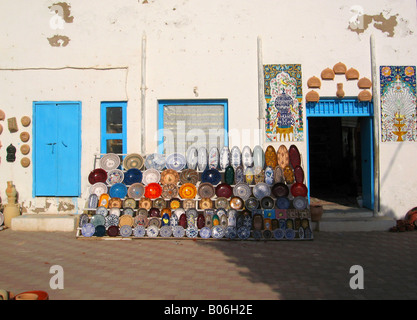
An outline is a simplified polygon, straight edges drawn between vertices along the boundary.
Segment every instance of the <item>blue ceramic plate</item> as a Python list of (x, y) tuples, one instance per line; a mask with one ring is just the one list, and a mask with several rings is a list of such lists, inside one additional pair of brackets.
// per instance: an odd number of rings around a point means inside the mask
[(111, 226), (118, 226), (119, 222), (119, 217), (117, 215), (113, 214), (108, 214), (105, 218), (105, 227), (108, 228)]
[(99, 206), (96, 210), (96, 214), (102, 215), (103, 216), (107, 216), (108, 212), (107, 208), (104, 206)]
[(258, 240), (262, 238), (262, 231), (260, 230), (253, 230), (252, 233), (254, 239)]
[(278, 209), (288, 209), (290, 205), (290, 202), (288, 198), (286, 197), (279, 197), (278, 199), (277, 197), (276, 204)]
[(228, 226), (225, 231), (225, 237), (231, 239), (235, 239), (237, 236), (237, 232), (235, 227), (233, 226)]
[(249, 238), (250, 234), (250, 228), (243, 226), (241, 227), (239, 227), (237, 231), (237, 234), (239, 238), (240, 239), (244, 240)]
[(257, 183), (253, 189), (253, 194), (257, 199), (261, 199), (263, 198), (271, 195), (271, 190), (268, 184), (261, 182), (262, 183)]
[(166, 160), (165, 155), (161, 154), (155, 153), (147, 156), (145, 160), (145, 167), (148, 169), (152, 168), (158, 170), (158, 171), (162, 171), (164, 168), (166, 164)]
[(279, 240), (284, 238), (285, 234), (285, 231), (283, 229), (279, 228), (278, 228), (273, 231), (273, 236), (274, 234), (275, 239)]
[(300, 210), (304, 210), (307, 206), (307, 199), (304, 197), (300, 196), (293, 198), (293, 205), (295, 209)]
[(211, 185), (216, 185), (221, 182), (221, 175), (219, 171), (216, 169), (212, 168), (210, 169), (206, 169), (202, 174), (201, 180), (203, 183), (206, 182), (213, 184)]
[(184, 237), (185, 233), (185, 229), (182, 226), (178, 225), (174, 227), (173, 228), (173, 233), (174, 237), (181, 238), (179, 237)]
[(91, 223), (87, 223), (83, 225), (81, 231), (83, 236), (86, 237), (90, 237), (94, 235), (95, 231), (95, 226)]
[(293, 240), (295, 237), (295, 231), (292, 229), (286, 229), (285, 232), (285, 238), (289, 240)]
[(79, 220), (79, 227), (82, 227), (89, 222), (89, 216), (86, 214), (84, 213), (80, 215)]
[(91, 219), (91, 223), (95, 226), (94, 227), (100, 226), (98, 225), (103, 225), (104, 227), (105, 223), (105, 217), (103, 215), (98, 214), (94, 215)]
[(148, 237), (152, 237), (153, 238), (157, 237), (159, 232), (158, 228), (154, 225), (149, 226), (146, 230), (146, 233)]
[(224, 237), (225, 233), (225, 231), (223, 227), (219, 225), (215, 226), (214, 226), (212, 230), (212, 237), (218, 239), (220, 239)]
[(132, 229), (130, 225), (123, 225), (121, 226), (119, 231), (121, 236), (123, 237), (127, 237), (131, 236), (132, 232)]
[(201, 238), (207, 239), (210, 238), (211, 234), (211, 229), (208, 227), (204, 227), (200, 229), (199, 233)]
[(111, 198), (118, 198), (122, 199), (126, 197), (127, 193), (127, 186), (121, 183), (117, 183), (110, 187), (110, 189), (109, 194)]
[(166, 168), (171, 169), (178, 171), (182, 170), (186, 165), (186, 159), (182, 154), (178, 153), (173, 153), (168, 156), (166, 160)]
[(99, 226), (95, 227), (95, 232), (94, 236), (101, 237), (103, 237), (104, 236), (106, 232), (106, 227), (105, 229), (104, 225), (97, 225)]
[(162, 237), (166, 238), (171, 237), (172, 233), (172, 228), (170, 227), (171, 226), (165, 225), (160, 228), (160, 233), (161, 237)]
[(198, 235), (198, 229), (195, 227), (188, 227), (186, 230), (186, 236), (189, 238), (196, 238)]
[(133, 233), (135, 237), (144, 237), (146, 234), (146, 228), (142, 225), (138, 225), (133, 229)]
[(142, 179), (143, 176), (141, 171), (139, 169), (135, 168), (131, 168), (124, 173), (124, 184), (129, 185), (131, 185), (135, 183), (141, 183)]

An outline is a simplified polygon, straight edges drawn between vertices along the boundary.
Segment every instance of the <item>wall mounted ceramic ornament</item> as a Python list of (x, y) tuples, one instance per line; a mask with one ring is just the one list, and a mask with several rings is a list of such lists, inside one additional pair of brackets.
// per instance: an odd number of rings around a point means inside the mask
[(5, 118), (5, 114), (3, 110), (0, 110), (0, 120), (4, 120)]
[(319, 78), (314, 76), (310, 78), (307, 82), (308, 88), (321, 88), (321, 82)]
[(359, 78), (359, 74), (358, 70), (354, 69), (355, 68), (351, 68), (346, 72), (345, 76), (347, 80), (358, 80)]
[(24, 127), (26, 127), (30, 125), (31, 121), (31, 120), (28, 116), (24, 116), (21, 118), (21, 122)]
[(30, 134), (27, 132), (23, 132), (20, 134), (20, 138), (22, 142), (27, 142), (30, 138)]
[(319, 93), (313, 90), (311, 90), (311, 91), (307, 93), (306, 98), (306, 102), (319, 102), (320, 98), (319, 94), (317, 94)]
[(329, 68), (324, 69), (321, 73), (321, 76), (322, 80), (333, 80), (335, 76), (335, 74), (333, 70)]
[(7, 154), (6, 158), (7, 162), (14, 162), (16, 158), (15, 154), (16, 152), (16, 148), (11, 144), (7, 147), (6, 152), (7, 150)]
[(3, 131), (3, 127), (0, 123), (0, 135)]
[(363, 89), (370, 89), (372, 86), (372, 82), (368, 78), (364, 77), (360, 79), (357, 84), (358, 86), (358, 88)]
[(345, 95), (345, 93), (343, 89), (343, 83), (338, 83), (337, 86), (336, 96), (339, 98), (343, 98)]
[(24, 157), (21, 159), (21, 163), (22, 167), (26, 168), (27, 167), (30, 165), (30, 159), (28, 157)]
[(30, 151), (30, 146), (26, 144), (23, 144), (20, 149), (20, 150), (23, 155), (27, 155)]
[(17, 132), (18, 130), (17, 121), (15, 117), (13, 117), (8, 119), (8, 128), (11, 133)]
[(333, 68), (334, 73), (337, 74), (345, 74), (347, 69), (346, 65), (341, 62), (340, 62), (336, 64)]
[(368, 102), (372, 101), (372, 96), (371, 92), (370, 92), (367, 90), (362, 90), (358, 95), (358, 100), (362, 102), (363, 101), (368, 101)]

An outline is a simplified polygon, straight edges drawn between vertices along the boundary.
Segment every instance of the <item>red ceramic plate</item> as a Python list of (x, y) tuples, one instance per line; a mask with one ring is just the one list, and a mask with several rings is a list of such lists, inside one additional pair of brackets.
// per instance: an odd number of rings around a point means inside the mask
[(104, 170), (100, 168), (97, 168), (90, 172), (89, 177), (88, 175), (88, 180), (90, 184), (94, 184), (100, 182), (105, 183), (107, 179), (107, 172)]
[(301, 159), (300, 154), (298, 149), (295, 145), (291, 145), (289, 148), (288, 153), (289, 151), (289, 159), (292, 166), (294, 168), (301, 165)]
[(145, 197), (151, 199), (155, 199), (161, 196), (162, 192), (162, 188), (160, 184), (159, 186), (159, 183), (149, 183), (145, 188)]
[(302, 183), (294, 183), (291, 187), (291, 193), (294, 197), (301, 196), (306, 197), (307, 195), (307, 191), (308, 191), (306, 186)]
[(303, 183), (304, 181), (304, 173), (303, 169), (299, 166), (297, 166), (294, 168), (294, 172), (295, 180), (297, 183)]
[(217, 185), (215, 189), (215, 190), (217, 197), (220, 197), (229, 198), (233, 195), (233, 191), (232, 187), (228, 184), (224, 183), (220, 183), (222, 184)]

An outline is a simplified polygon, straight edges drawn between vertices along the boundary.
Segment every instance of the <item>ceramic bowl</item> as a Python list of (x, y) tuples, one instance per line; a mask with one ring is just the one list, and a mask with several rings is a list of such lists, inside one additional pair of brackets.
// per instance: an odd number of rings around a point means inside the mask
[(144, 164), (144, 160), (142, 156), (138, 154), (134, 153), (133, 153), (126, 156), (123, 161), (123, 166), (125, 170), (128, 170), (132, 168), (142, 169), (142, 168)]
[(135, 183), (141, 183), (142, 179), (143, 176), (141, 171), (139, 169), (135, 168), (131, 168), (124, 173), (124, 183), (127, 185), (132, 185)]
[(203, 183), (206, 182), (210, 183), (213, 185), (217, 185), (221, 180), (221, 175), (219, 171), (217, 169), (211, 168), (212, 169), (207, 169), (202, 173), (201, 180)]
[(191, 183), (186, 183), (182, 185), (179, 190), (179, 195), (184, 199), (193, 199), (197, 194), (197, 189), (195, 185)]
[(216, 196), (219, 197), (230, 198), (233, 194), (233, 189), (230, 185), (225, 183), (220, 183), (222, 184), (218, 184), (215, 189)]
[(112, 185), (109, 191), (109, 194), (112, 199), (114, 197), (119, 198), (125, 198), (127, 194), (127, 186), (122, 183), (117, 183), (113, 185)]
[(100, 168), (98, 168), (91, 171), (88, 177), (88, 180), (91, 185), (93, 185), (100, 182), (103, 183), (105, 183), (107, 179), (107, 173), (104, 169)]
[(280, 197), (285, 197), (289, 195), (289, 190), (288, 186), (285, 183), (279, 182), (277, 183), (276, 183), (272, 186), (271, 191), (272, 195), (277, 198)]
[(133, 183), (128, 189), (128, 195), (129, 197), (134, 199), (137, 200), (139, 199), (144, 195), (145, 189), (144, 185), (140, 183)]

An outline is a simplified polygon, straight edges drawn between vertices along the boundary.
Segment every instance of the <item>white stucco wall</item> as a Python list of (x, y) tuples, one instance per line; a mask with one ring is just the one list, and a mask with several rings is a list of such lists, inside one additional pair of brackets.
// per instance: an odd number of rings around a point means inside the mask
[[(307, 79), (314, 75), (319, 77), (322, 70), (340, 61), (358, 70), (361, 75), (371, 79), (370, 34), (375, 36), (377, 65), (416, 65), (417, 47), (415, 46), (417, 34), (416, 4), (414, 0), (344, 1), (321, 0), (317, 1), (290, 0), (278, 1), (268, 0), (262, 1), (240, 0), (223, 1), (181, 0), (124, 0), (117, 3), (109, 0), (91, 1), (74, 0), (69, 2), (73, 23), (64, 23), (61, 29), (55, 29), (49, 8), (54, 1), (4, 0), (0, 2), (0, 83), (1, 109), (10, 117), (32, 116), (32, 101), (78, 100), (82, 102), (82, 183), (83, 199), (67, 199), (77, 207), (83, 208), (88, 186), (87, 176), (92, 167), (93, 154), (99, 152), (100, 133), (99, 124), (100, 101), (128, 100), (128, 152), (140, 152), (141, 112), (141, 53), (142, 35), (146, 33), (146, 153), (156, 152), (157, 99), (197, 99), (226, 98), (229, 103), (229, 127), (236, 134), (230, 144), (254, 147), (258, 142), (258, 120), (257, 36), (262, 38), (263, 64), (297, 63), (302, 65), (303, 96), (308, 92)], [(381, 213), (400, 217), (417, 204), (415, 200), (417, 169), (410, 164), (417, 155), (417, 144), (409, 142), (381, 144)], [(13, 180), (20, 195), (20, 200), (30, 213), (46, 206), (49, 213), (59, 208), (60, 199), (32, 199), (32, 166), (26, 169), (20, 167), (19, 132), (10, 134), (4, 121), (4, 130), (0, 137), (3, 146), (0, 151), (0, 195), (5, 202), (6, 181)], [(366, 15), (396, 16), (397, 25), (392, 28), (393, 34), (376, 28), (373, 21), (361, 34), (348, 29), (349, 21), (354, 14), (350, 9), (355, 5), (361, 5)], [(354, 83), (339, 77), (333, 84), (322, 82), (320, 96), (335, 96), (337, 82), (343, 82), (346, 96), (356, 96), (359, 91)], [(66, 47), (52, 47), (46, 39), (56, 34), (67, 36), (70, 40)], [(18, 148), (17, 161), (12, 164), (6, 162), (6, 148), (11, 142)], [(305, 167), (307, 149), (305, 141), (296, 143), (302, 154)], [(274, 143), (276, 148), (282, 143)], [(293, 142), (284, 142), (288, 146)]]

